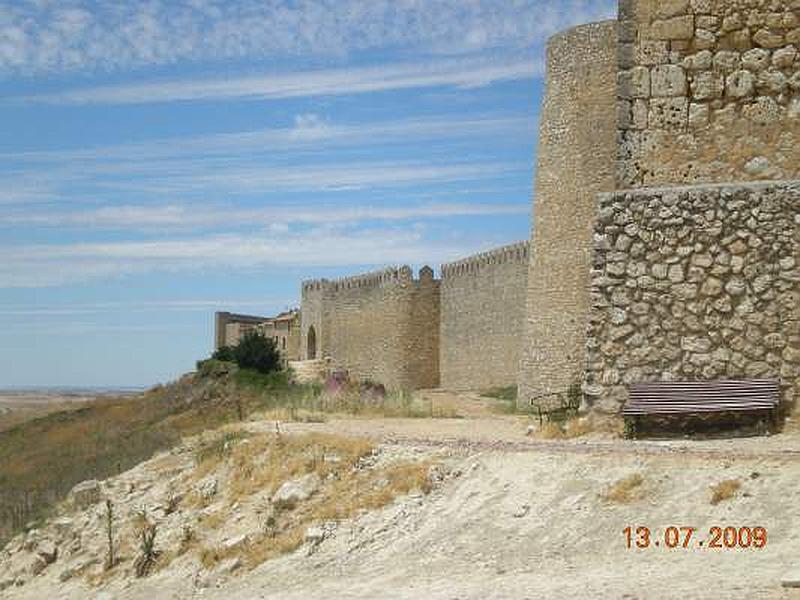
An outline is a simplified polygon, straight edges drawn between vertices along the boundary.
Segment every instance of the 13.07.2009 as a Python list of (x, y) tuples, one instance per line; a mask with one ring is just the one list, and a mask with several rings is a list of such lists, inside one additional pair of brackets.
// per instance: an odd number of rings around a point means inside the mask
[(759, 526), (751, 527), (713, 526), (709, 528), (705, 540), (696, 534), (699, 528), (668, 526), (661, 533), (644, 526), (628, 526), (622, 532), (625, 537), (627, 549), (644, 549), (664, 547), (670, 549), (679, 548), (690, 549), (708, 548), (713, 549), (739, 549), (750, 548), (761, 549), (766, 547), (768, 538), (766, 527)]

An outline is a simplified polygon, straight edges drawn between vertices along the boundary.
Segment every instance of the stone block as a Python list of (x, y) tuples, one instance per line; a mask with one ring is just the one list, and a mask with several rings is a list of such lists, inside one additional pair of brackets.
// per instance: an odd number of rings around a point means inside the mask
[(715, 53), (713, 63), (715, 69), (726, 72), (730, 72), (738, 70), (741, 68), (741, 55), (737, 52), (729, 50), (722, 50)]
[(725, 89), (725, 78), (721, 75), (710, 71), (707, 71), (696, 74), (691, 84), (691, 93), (693, 98), (697, 100), (714, 100), (722, 97)]
[(753, 95), (755, 91), (755, 77), (751, 72), (744, 70), (739, 70), (729, 75), (726, 79), (726, 85), (725, 89), (727, 97), (738, 99), (749, 97)]
[(756, 87), (759, 92), (768, 94), (777, 95), (782, 94), (787, 90), (789, 83), (786, 77), (781, 71), (771, 69), (759, 73), (756, 82)]
[(669, 43), (664, 41), (642, 40), (635, 46), (636, 50), (635, 60), (639, 65), (648, 66), (653, 66), (661, 64), (665, 64), (669, 62)]
[(755, 48), (742, 54), (742, 66), (746, 69), (755, 72), (759, 72), (765, 69), (769, 66), (771, 58), (770, 52), (762, 48)]
[(687, 87), (687, 81), (685, 73), (682, 67), (675, 65), (660, 65), (653, 68), (650, 74), (650, 86), (652, 97), (682, 97), (686, 95)]
[(788, 47), (781, 48), (775, 51), (772, 56), (772, 65), (779, 69), (789, 69), (793, 67), (798, 55), (797, 49), (793, 46), (786, 46)]
[(694, 44), (697, 50), (712, 49), (716, 46), (717, 40), (717, 36), (713, 31), (705, 29), (696, 29), (694, 37)]
[(683, 63), (684, 68), (689, 71), (702, 71), (711, 69), (713, 62), (713, 53), (709, 50), (702, 50), (702, 51), (692, 54), (684, 58)]
[(636, 67), (630, 71), (630, 94), (633, 99), (646, 99), (650, 97), (651, 93), (651, 77), (650, 70), (645, 67)]
[(709, 122), (710, 111), (707, 104), (691, 103), (689, 107), (688, 123), (690, 128), (697, 129), (707, 126)]
[(656, 13), (659, 18), (670, 18), (678, 16), (686, 15), (688, 11), (690, 3), (689, 0), (660, 0), (657, 5), (657, 9)]
[(650, 34), (654, 39), (665, 40), (691, 40), (694, 36), (694, 17), (690, 15), (680, 16), (667, 19), (654, 20), (650, 27)]
[(785, 44), (785, 36), (773, 30), (765, 29), (759, 29), (753, 36), (753, 41), (758, 45), (765, 48), (778, 48)]
[(682, 129), (686, 127), (688, 120), (688, 100), (685, 98), (657, 98), (651, 100), (650, 104), (649, 121), (649, 126), (654, 129)]

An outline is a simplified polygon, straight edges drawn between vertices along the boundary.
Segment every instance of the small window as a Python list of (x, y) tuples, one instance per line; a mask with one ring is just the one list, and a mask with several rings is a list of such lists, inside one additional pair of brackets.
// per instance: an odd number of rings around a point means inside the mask
[(282, 347), (285, 351), (286, 348), (286, 337), (282, 338)]

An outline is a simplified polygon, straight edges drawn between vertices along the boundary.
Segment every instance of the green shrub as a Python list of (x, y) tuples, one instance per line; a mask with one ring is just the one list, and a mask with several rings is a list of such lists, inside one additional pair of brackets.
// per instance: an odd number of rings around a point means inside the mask
[(213, 353), (211, 358), (215, 360), (226, 362), (234, 362), (237, 360), (235, 358), (234, 347), (228, 346), (222, 346)]
[(280, 354), (274, 340), (259, 333), (252, 333), (245, 336), (233, 350), (233, 358), (241, 369), (251, 369), (265, 374), (281, 371), (281, 363)]
[(227, 362), (214, 358), (198, 361), (196, 364), (197, 371), (200, 376), (204, 378), (220, 378), (231, 374), (237, 371), (237, 365), (232, 362)]

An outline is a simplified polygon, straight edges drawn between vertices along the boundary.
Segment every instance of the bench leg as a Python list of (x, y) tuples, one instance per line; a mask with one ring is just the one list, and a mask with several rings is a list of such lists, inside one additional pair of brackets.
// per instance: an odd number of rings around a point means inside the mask
[(638, 417), (624, 417), (624, 437), (627, 439), (635, 439), (637, 435), (638, 423)]

